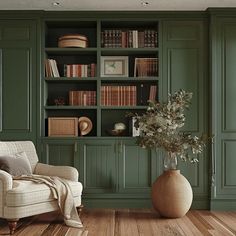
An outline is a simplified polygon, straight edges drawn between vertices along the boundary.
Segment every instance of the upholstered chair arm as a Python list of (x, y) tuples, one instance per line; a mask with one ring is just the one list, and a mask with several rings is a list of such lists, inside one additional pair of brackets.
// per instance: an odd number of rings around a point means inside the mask
[(8, 173), (2, 170), (0, 170), (0, 192), (3, 192), (1, 191), (5, 192), (11, 189), (12, 189), (13, 179), (12, 181), (12, 176)]
[(78, 181), (78, 177), (79, 175), (77, 169), (73, 167), (67, 166), (55, 166), (41, 163), (37, 163), (36, 168), (35, 166), (34, 174), (50, 176), (57, 176), (66, 179), (74, 181)]
[(3, 211), (5, 203), (6, 193), (8, 190), (12, 189), (13, 183), (12, 176), (8, 173), (2, 170), (0, 170), (0, 217), (3, 217), (3, 212), (5, 211)]

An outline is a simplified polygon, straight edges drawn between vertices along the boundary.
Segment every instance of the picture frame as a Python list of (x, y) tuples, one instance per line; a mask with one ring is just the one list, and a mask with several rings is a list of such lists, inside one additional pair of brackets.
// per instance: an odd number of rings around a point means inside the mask
[(129, 73), (128, 68), (128, 60), (129, 60), (128, 56), (101, 56), (101, 77), (128, 77)]
[(132, 117), (131, 122), (132, 131), (131, 129), (132, 133), (132, 137), (136, 137), (140, 136), (140, 129), (135, 127), (136, 118), (134, 117)]

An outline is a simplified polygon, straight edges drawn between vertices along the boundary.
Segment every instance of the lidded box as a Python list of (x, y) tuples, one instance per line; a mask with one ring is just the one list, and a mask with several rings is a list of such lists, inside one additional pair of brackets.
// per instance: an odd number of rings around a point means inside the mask
[(58, 39), (58, 47), (60, 48), (71, 47), (75, 47), (84, 48), (88, 47), (88, 40), (86, 36), (79, 34), (70, 34), (62, 36)]
[(65, 136), (69, 137), (78, 136), (78, 118), (76, 117), (48, 117), (48, 136), (51, 137), (61, 137)]

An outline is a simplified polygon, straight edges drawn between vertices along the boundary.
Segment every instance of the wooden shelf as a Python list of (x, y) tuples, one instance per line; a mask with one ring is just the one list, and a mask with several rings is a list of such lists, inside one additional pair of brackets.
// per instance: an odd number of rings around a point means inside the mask
[[(107, 29), (121, 29), (125, 31), (138, 31), (151, 30), (157, 31), (157, 37), (159, 37), (159, 24), (158, 20), (124, 20), (122, 24), (120, 20), (115, 22), (111, 19), (107, 20), (95, 20), (84, 26), (82, 21), (72, 20), (65, 23), (63, 22), (50, 20), (45, 22), (46, 31), (45, 32), (45, 44), (43, 48), (44, 55), (44, 59), (50, 59), (55, 60), (58, 67), (59, 73), (63, 77), (44, 77), (42, 89), (43, 91), (43, 104), (54, 104), (53, 100), (62, 97), (68, 105), (70, 99), (69, 95), (71, 91), (96, 91), (96, 102), (90, 103), (97, 105), (89, 106), (74, 106), (66, 105), (62, 106), (50, 105), (45, 105), (42, 107), (45, 119), (50, 116), (75, 116), (84, 115), (90, 117), (93, 121), (94, 127), (91, 136), (117, 139), (117, 136), (108, 136), (104, 130), (110, 127), (118, 120), (129, 126), (126, 115), (127, 112), (136, 112), (141, 114), (147, 109), (148, 105), (110, 106), (101, 106), (101, 104), (141, 104), (146, 104), (151, 94), (151, 86), (157, 86), (156, 99), (158, 99), (158, 87), (161, 80), (160, 76), (134, 77), (135, 62), (135, 58), (159, 58), (159, 49), (158, 45), (159, 41), (155, 42), (150, 33), (145, 36), (133, 34), (128, 36), (125, 40), (129, 40), (126, 45), (145, 46), (155, 46), (153, 47), (142, 47), (138, 48), (128, 47), (124, 48), (120, 47), (114, 47), (104, 48), (103, 45), (119, 45), (115, 43), (104, 44), (104, 39), (101, 32)], [(128, 56), (128, 70), (130, 72), (125, 74), (131, 77), (102, 77), (101, 74), (103, 63), (103, 56)], [(84, 48), (61, 48), (57, 47), (58, 39), (61, 35), (71, 34), (69, 33), (77, 33), (87, 36), (90, 47)], [(92, 63), (96, 63), (96, 73), (92, 73), (97, 77), (67, 77), (62, 75), (71, 74), (80, 75), (80, 67), (65, 67), (65, 65), (88, 65)], [(106, 103), (101, 103), (104, 90), (101, 88), (104, 86), (117, 86), (128, 87), (135, 86), (135, 90), (127, 89), (121, 89), (117, 91), (109, 89), (109, 96), (106, 94)], [(74, 100), (78, 100), (89, 99), (83, 93), (75, 93)], [(108, 101), (115, 99), (115, 96), (119, 96), (124, 100), (128, 102), (117, 103)], [(44, 132), (46, 136), (47, 127), (43, 124), (41, 125), (45, 128)], [(117, 35), (114, 34), (112, 39), (117, 40)], [(151, 70), (152, 68), (145, 65), (147, 70)], [(74, 102), (69, 104), (83, 104), (83, 102), (79, 103)], [(126, 136), (120, 136), (122, 140)], [(156, 72), (149, 75), (156, 75)], [(136, 99), (136, 101), (130, 101)]]
[(97, 106), (72, 106), (66, 105), (62, 106), (58, 106), (54, 105), (56, 106), (45, 106), (45, 109), (50, 110), (71, 110), (86, 109), (97, 109)]
[(49, 54), (60, 55), (71, 55), (78, 54), (82, 55), (80, 54), (87, 55), (93, 55), (93, 54), (95, 55), (97, 51), (97, 48), (63, 48), (54, 47), (50, 48), (45, 48), (45, 52)]
[(159, 79), (159, 77), (100, 77), (100, 80), (103, 81), (127, 81), (131, 82), (133, 81), (138, 82), (153, 81), (158, 81)]
[(100, 78), (96, 77), (45, 77), (45, 81), (50, 82), (62, 82), (60, 81), (67, 82), (74, 82), (76, 81), (81, 82), (85, 82), (96, 81)]
[(139, 105), (141, 106), (101, 106), (101, 109), (104, 110), (117, 110), (115, 109), (120, 110), (127, 110), (125, 109), (130, 110), (136, 110), (134, 109), (140, 110), (147, 109), (148, 106), (143, 106)]
[(129, 56), (130, 55), (153, 55), (158, 53), (159, 49), (160, 48), (101, 48), (101, 55), (125, 55)]

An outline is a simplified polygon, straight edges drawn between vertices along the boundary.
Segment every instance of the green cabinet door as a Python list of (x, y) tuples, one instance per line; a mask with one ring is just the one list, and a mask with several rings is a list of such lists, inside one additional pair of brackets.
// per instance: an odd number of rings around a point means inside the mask
[(48, 164), (60, 166), (58, 165), (73, 166), (75, 167), (78, 166), (79, 159), (78, 156), (78, 145), (76, 141), (70, 140), (46, 140), (48, 141), (43, 141), (43, 153), (41, 157), (41, 161)]
[(159, 174), (160, 171), (157, 171), (159, 164), (155, 152), (138, 147), (133, 138), (123, 138), (113, 139), (102, 138), (98, 139), (81, 139), (78, 141), (79, 159), (79, 164), (80, 180), (84, 185), (83, 198), (84, 202), (87, 206), (98, 207), (151, 207), (150, 189), (153, 182)]
[(84, 193), (93, 193), (92, 197), (102, 197), (98, 194), (111, 193), (116, 192), (117, 184), (117, 170), (118, 172), (116, 161), (117, 161), (116, 152), (115, 147), (116, 149), (115, 141), (111, 140), (94, 139), (94, 140), (85, 139), (78, 141), (79, 147), (79, 156), (80, 162), (79, 166), (80, 174), (80, 180), (83, 184), (84, 188)]
[(135, 140), (122, 140), (117, 142), (117, 149), (119, 156), (119, 192), (128, 193), (134, 193), (148, 197), (150, 200), (150, 192), (152, 184), (155, 180), (157, 176), (157, 156), (155, 152), (151, 150), (140, 148), (135, 142)]
[(235, 104), (236, 98), (236, 72), (235, 68), (236, 48), (236, 18), (227, 17), (227, 18), (214, 16), (212, 20), (211, 38), (212, 46), (212, 108), (212, 132), (215, 136), (214, 140), (212, 156), (212, 180), (211, 209), (230, 210), (236, 210), (236, 172), (235, 170), (236, 164), (236, 108)]
[[(196, 135), (200, 135), (203, 133), (208, 133), (208, 111), (207, 70), (207, 51), (206, 22), (200, 20), (190, 21), (177, 20), (175, 21), (163, 21), (163, 81), (164, 91), (172, 93), (180, 89), (193, 92), (193, 97), (191, 107), (186, 113), (186, 123), (184, 129), (186, 131)], [(207, 150), (205, 150), (203, 154), (199, 156), (199, 164), (179, 163), (179, 167), (182, 173), (190, 182), (193, 188), (194, 196), (193, 206), (199, 208), (207, 208), (209, 204), (208, 201), (208, 159)]]
[(36, 58), (36, 23), (32, 20), (0, 20), (0, 139), (5, 140), (29, 140), (36, 141), (36, 67), (37, 63)]

